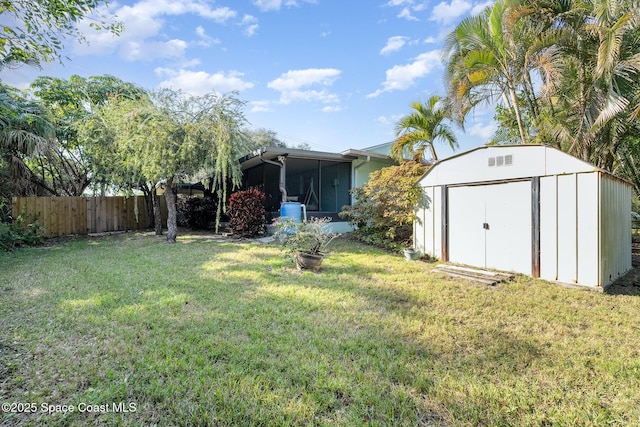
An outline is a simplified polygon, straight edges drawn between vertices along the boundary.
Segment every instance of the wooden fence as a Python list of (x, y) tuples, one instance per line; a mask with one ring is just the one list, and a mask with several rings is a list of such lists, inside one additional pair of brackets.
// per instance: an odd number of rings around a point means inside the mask
[[(84, 234), (147, 229), (149, 222), (144, 196), (133, 197), (110, 196), (106, 197), (14, 197), (12, 201), (12, 214), (14, 218), (23, 213), (30, 220), (35, 217), (39, 223), (44, 226), (46, 237), (54, 237), (78, 234)], [(166, 222), (166, 204), (164, 197), (160, 197), (162, 218)]]

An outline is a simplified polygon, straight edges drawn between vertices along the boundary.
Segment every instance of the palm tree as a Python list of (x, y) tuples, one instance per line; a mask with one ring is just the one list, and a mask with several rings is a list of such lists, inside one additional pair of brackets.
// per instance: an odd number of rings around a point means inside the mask
[(41, 179), (34, 175), (25, 163), (25, 159), (31, 156), (36, 156), (50, 150), (53, 139), (53, 128), (47, 119), (45, 113), (40, 106), (24, 99), (17, 91), (4, 84), (0, 84), (0, 162), (0, 168), (7, 168), (11, 175), (13, 191), (31, 193), (35, 184), (40, 185)]
[(640, 62), (640, 14), (637, 0), (602, 0), (591, 2), (582, 2), (567, 0), (530, 0), (517, 7), (519, 14), (517, 20), (539, 28), (537, 42), (529, 46), (528, 53), (533, 61), (543, 82), (542, 89), (547, 121), (535, 123), (539, 133), (545, 125), (561, 148), (585, 160), (607, 169), (612, 169), (616, 151), (633, 129), (629, 127), (635, 119), (633, 115), (634, 96), (639, 90)]
[[(447, 36), (443, 53), (446, 64), (446, 78), (448, 89), (448, 96), (456, 112), (457, 120), (462, 124), (468, 113), (480, 103), (502, 101), (506, 107), (512, 110), (515, 116), (521, 141), (527, 143), (528, 136), (523, 124), (518, 97), (518, 92), (528, 78), (523, 65), (525, 58), (522, 45), (517, 38), (520, 32), (504, 31), (509, 15), (510, 0), (497, 0), (493, 6), (489, 7), (480, 15), (466, 18)], [(512, 30), (518, 28), (512, 25)]]
[(392, 156), (399, 160), (403, 160), (403, 154), (406, 150), (411, 153), (415, 161), (423, 161), (427, 147), (434, 161), (439, 160), (433, 143), (439, 139), (449, 144), (452, 149), (457, 148), (457, 140), (451, 128), (445, 121), (450, 118), (449, 110), (441, 97), (434, 95), (424, 104), (419, 101), (414, 102), (411, 106), (415, 111), (401, 119), (396, 126), (396, 139), (391, 149)]

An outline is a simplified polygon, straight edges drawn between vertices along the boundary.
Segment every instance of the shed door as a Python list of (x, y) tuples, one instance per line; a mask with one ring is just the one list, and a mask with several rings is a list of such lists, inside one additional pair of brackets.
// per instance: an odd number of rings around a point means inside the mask
[(531, 233), (532, 220), (531, 181), (519, 181), (499, 184), (457, 187), (449, 187), (448, 204), (449, 220), (448, 224), (449, 240), (449, 261), (457, 263), (487, 268), (531, 274), (532, 270)]

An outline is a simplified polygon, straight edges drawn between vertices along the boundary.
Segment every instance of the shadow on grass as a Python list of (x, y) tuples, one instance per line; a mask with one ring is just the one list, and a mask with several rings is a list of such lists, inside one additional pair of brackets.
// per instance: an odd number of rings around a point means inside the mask
[(605, 291), (606, 294), (617, 295), (640, 296), (640, 267), (636, 266), (636, 267), (610, 285)]
[[(6, 318), (14, 337), (21, 337), (20, 351), (32, 355), (13, 372), (1, 396), (5, 400), (22, 398), (11, 390), (29, 391), (31, 397), (53, 403), (135, 401), (140, 406), (136, 414), (120, 415), (71, 414), (54, 420), (60, 424), (277, 425), (481, 425), (515, 425), (533, 413), (536, 402), (550, 396), (515, 387), (537, 379), (531, 367), (552, 356), (542, 340), (530, 335), (521, 324), (531, 320), (519, 298), (534, 291), (464, 286), (452, 281), (435, 280), (429, 264), (404, 262), (403, 258), (350, 242), (338, 242), (319, 273), (299, 272), (275, 246), (194, 239), (171, 246), (152, 238), (117, 243), (117, 237), (94, 246), (84, 245), (46, 264), (24, 262), (24, 270), (35, 269), (27, 286), (47, 286), (47, 297), (12, 296), (16, 305), (6, 305)], [(65, 280), (41, 281), (56, 264), (54, 274)], [(27, 306), (38, 306), (28, 317), (16, 312)], [(563, 306), (563, 301), (547, 301), (541, 296), (535, 303)], [(536, 326), (553, 328), (542, 320)]]

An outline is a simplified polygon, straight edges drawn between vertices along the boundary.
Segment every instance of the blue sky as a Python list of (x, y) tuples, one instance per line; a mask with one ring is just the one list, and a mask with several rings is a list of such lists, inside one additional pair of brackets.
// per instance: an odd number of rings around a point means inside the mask
[[(208, 0), (119, 0), (99, 12), (104, 16), (115, 16), (124, 23), (125, 31), (118, 37), (88, 29), (88, 21), (80, 23), (88, 40), (83, 45), (69, 39), (65, 43), (65, 53), (70, 59), (63, 64), (46, 64), (42, 70), (26, 67), (0, 72), (0, 78), (11, 86), (26, 87), (38, 74), (66, 78), (73, 74), (84, 76), (110, 74), (149, 89), (170, 87), (194, 94), (239, 90), (238, 98), (246, 102), (245, 114), (253, 129), (264, 128), (277, 132), (279, 138), (293, 145), (307, 142), (314, 150), (338, 152), (351, 148), (363, 148), (394, 140), (394, 126), (400, 117), (411, 112), (410, 103), (444, 92), (440, 51), (447, 33), (463, 18), (477, 13), (492, 2), (479, 0)], [(493, 132), (492, 111), (474, 113), (465, 127), (466, 132), (457, 131), (461, 151), (483, 145)], [(454, 153), (442, 143), (438, 148), (440, 158)]]

